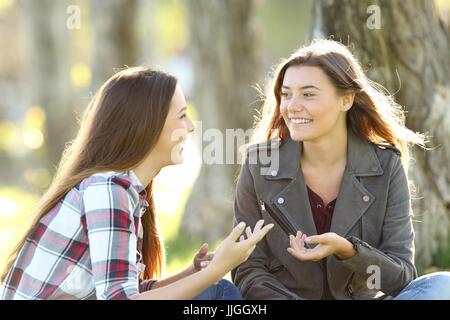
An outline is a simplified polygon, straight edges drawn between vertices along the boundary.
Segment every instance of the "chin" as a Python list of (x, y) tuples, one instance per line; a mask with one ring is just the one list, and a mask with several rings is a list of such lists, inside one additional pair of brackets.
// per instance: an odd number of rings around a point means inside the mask
[(296, 132), (290, 132), (290, 136), (293, 141), (306, 141), (311, 139), (310, 135), (301, 134)]

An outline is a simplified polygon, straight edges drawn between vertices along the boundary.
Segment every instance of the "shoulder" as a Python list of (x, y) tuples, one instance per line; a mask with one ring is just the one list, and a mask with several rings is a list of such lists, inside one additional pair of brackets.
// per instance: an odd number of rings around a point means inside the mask
[(111, 171), (106, 172), (96, 173), (84, 179), (80, 184), (80, 189), (83, 190), (89, 187), (94, 186), (117, 186), (125, 189), (129, 189), (132, 184), (130, 177), (126, 173)]
[(131, 205), (132, 207), (137, 206), (139, 199), (139, 194), (132, 186), (132, 182), (129, 176), (125, 173), (110, 171), (108, 172), (96, 173), (84, 179), (80, 184), (79, 188), (85, 205), (96, 206), (103, 208), (119, 206), (126, 206)]
[(393, 146), (385, 144), (373, 144), (373, 147), (378, 158), (383, 167), (385, 167), (389, 165), (389, 164), (392, 165), (397, 166), (395, 165), (401, 164), (402, 153), (399, 149)]
[(111, 198), (130, 198), (136, 201), (138, 200), (139, 196), (138, 192), (133, 188), (131, 178), (124, 172), (108, 171), (110, 172), (103, 172), (94, 174), (86, 178), (80, 183), (79, 190), (85, 198), (89, 194), (90, 198), (105, 197), (106, 193)]
[(374, 151), (377, 156), (381, 166), (384, 172), (391, 176), (396, 175), (400, 171), (405, 171), (403, 164), (401, 151), (397, 148), (393, 146), (384, 144), (373, 144)]
[(385, 144), (374, 144), (377, 148), (379, 150), (384, 150), (392, 152), (401, 157), (401, 151), (397, 148), (393, 146)]
[(246, 147), (246, 154), (248, 155), (256, 153), (260, 151), (267, 151), (278, 150), (280, 147), (281, 142), (277, 140), (270, 140), (262, 142), (252, 144)]

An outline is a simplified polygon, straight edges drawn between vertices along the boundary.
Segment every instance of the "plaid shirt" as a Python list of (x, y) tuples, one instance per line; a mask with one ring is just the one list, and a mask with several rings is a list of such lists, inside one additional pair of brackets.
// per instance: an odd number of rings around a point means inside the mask
[(140, 219), (146, 208), (146, 191), (132, 170), (126, 173), (111, 172), (95, 174), (85, 179), (76, 186), (52, 209), (42, 218), (29, 235), (17, 258), (11, 268), (0, 289), (0, 299), (135, 299), (140, 292), (149, 290), (155, 280), (143, 281), (140, 276), (144, 268), (141, 257), (142, 241), (142, 227)]

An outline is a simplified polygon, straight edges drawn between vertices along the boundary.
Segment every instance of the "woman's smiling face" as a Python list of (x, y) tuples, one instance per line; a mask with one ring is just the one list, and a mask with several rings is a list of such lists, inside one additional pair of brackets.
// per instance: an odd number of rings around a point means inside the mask
[(330, 135), (339, 126), (345, 126), (345, 120), (346, 112), (351, 106), (353, 99), (349, 101), (347, 96), (339, 96), (335, 87), (325, 73), (320, 67), (298, 65), (300, 66), (290, 66), (286, 70), (281, 88), (281, 93), (280, 111), (288, 129), (289, 129), (291, 138), (295, 141), (316, 141), (321, 138)]
[(193, 123), (187, 114), (187, 109), (184, 95), (179, 85), (177, 86), (171, 101), (169, 111), (164, 126), (158, 141), (152, 152), (155, 155), (161, 157), (164, 164), (167, 165), (179, 164), (183, 162), (183, 155), (182, 155), (184, 143), (186, 139), (187, 134), (194, 131), (194, 125)]

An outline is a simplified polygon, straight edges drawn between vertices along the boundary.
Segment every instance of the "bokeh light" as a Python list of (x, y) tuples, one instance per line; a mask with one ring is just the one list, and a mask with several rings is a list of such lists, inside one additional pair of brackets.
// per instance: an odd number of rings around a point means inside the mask
[(24, 145), (30, 149), (36, 149), (40, 148), (43, 144), (44, 140), (44, 137), (42, 133), (39, 129), (34, 128), (30, 129), (27, 129), (24, 133)]
[(87, 87), (91, 84), (92, 78), (91, 70), (90, 69), (88, 65), (84, 63), (78, 63), (73, 66), (72, 66), (70, 74), (71, 78), (71, 83), (76, 87), (82, 88)]

